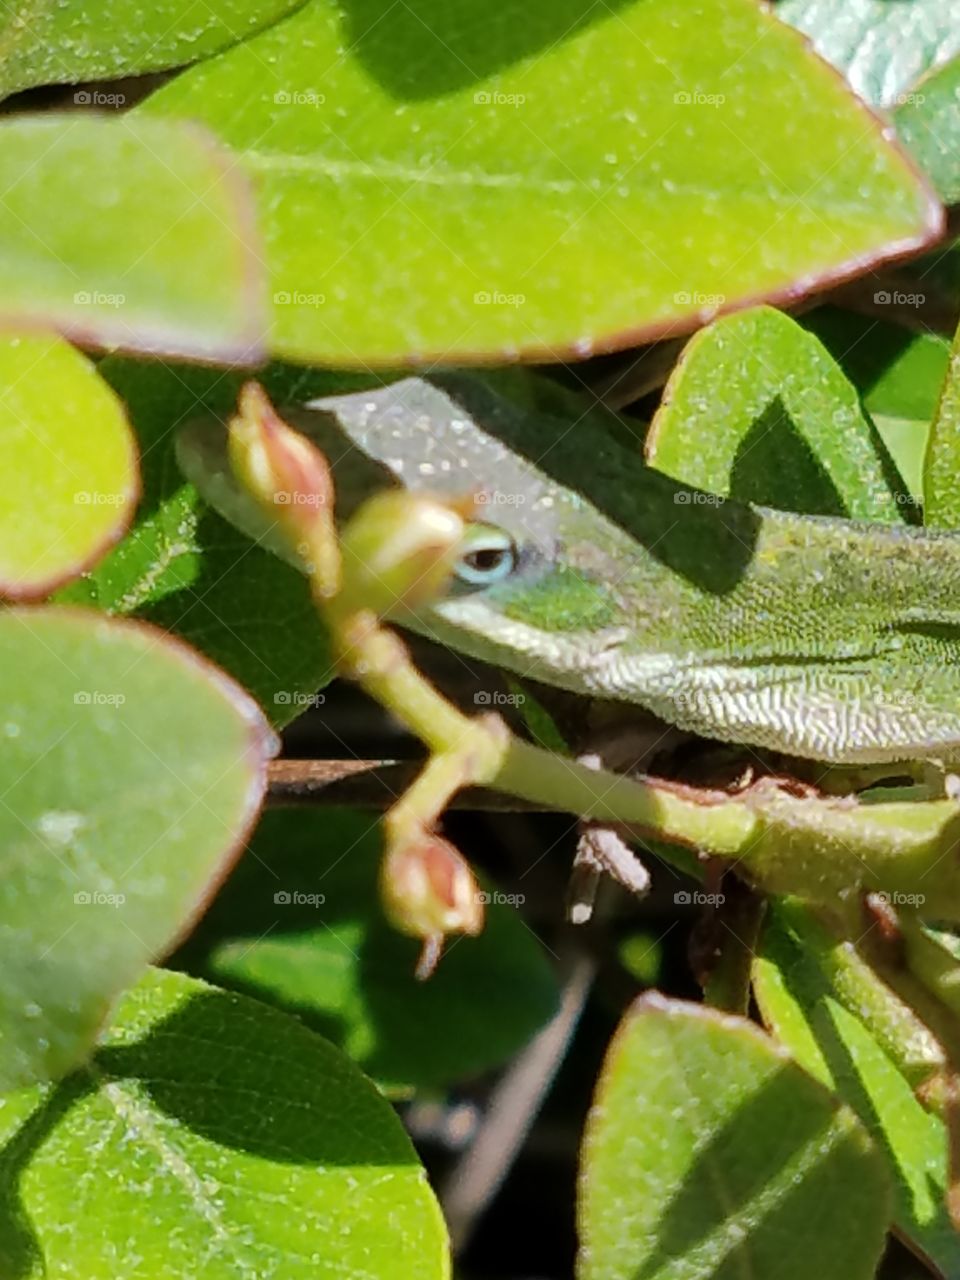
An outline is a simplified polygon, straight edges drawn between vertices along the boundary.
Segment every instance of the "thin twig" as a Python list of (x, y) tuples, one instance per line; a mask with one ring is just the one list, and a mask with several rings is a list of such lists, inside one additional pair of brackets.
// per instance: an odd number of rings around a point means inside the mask
[[(268, 765), (267, 807), (346, 806), (387, 810), (422, 770), (422, 761), (389, 762), (374, 760), (350, 760), (280, 759)], [(548, 812), (547, 806), (531, 804), (519, 798), (480, 788), (466, 788), (452, 798), (447, 808), (477, 811), (515, 811)]]

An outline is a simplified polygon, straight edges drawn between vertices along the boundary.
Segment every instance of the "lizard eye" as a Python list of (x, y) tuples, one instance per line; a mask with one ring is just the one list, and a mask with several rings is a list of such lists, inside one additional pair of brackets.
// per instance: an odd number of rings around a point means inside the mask
[(461, 583), (474, 587), (487, 586), (502, 581), (514, 571), (518, 558), (516, 545), (511, 537), (503, 530), (487, 525), (474, 525), (467, 530), (463, 550), (454, 568), (454, 573)]

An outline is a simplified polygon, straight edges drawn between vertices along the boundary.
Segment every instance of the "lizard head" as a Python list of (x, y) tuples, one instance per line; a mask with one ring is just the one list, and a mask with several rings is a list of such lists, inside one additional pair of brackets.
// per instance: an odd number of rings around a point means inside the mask
[[(610, 453), (609, 470), (619, 479), (627, 461), (602, 431), (591, 434), (589, 446), (581, 429), (568, 476), (552, 475), (551, 461), (572, 451), (573, 436), (565, 422), (525, 411), (469, 378), (446, 374), (442, 380), (409, 379), (367, 392), (329, 397), (281, 412), (284, 419), (319, 445), (333, 468), (338, 516), (347, 517), (371, 493), (395, 486), (441, 498), (468, 515), (465, 538), (448, 585), (438, 599), (394, 619), (464, 652), (543, 679), (581, 671), (590, 654), (608, 654), (630, 630), (622, 579), (639, 552), (629, 533), (604, 515), (576, 483), (586, 475), (582, 451), (586, 448), (595, 462)], [(291, 558), (250, 498), (238, 489), (225, 455), (221, 422), (197, 421), (179, 433), (178, 454), (182, 467), (215, 509), (263, 544)], [(646, 509), (629, 484), (630, 508)], [(653, 536), (659, 540), (663, 523), (656, 521)]]

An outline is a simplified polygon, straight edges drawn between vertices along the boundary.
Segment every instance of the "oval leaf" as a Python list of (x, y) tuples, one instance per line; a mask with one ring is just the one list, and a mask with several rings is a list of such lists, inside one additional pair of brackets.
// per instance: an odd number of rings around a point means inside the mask
[(281, 1013), (174, 973), (154, 971), (124, 997), (103, 1044), (89, 1065), (56, 1088), (22, 1093), (0, 1104), (0, 1140), (7, 1139), (2, 1165), (3, 1217), (0, 1221), (0, 1270), (21, 1280), (45, 1277), (195, 1277), (217, 1280), (257, 1277), (295, 1280), (448, 1280), (445, 1226), (422, 1169), (394, 1113), (357, 1068), (323, 1040)]
[(0, 793), (0, 841), (4, 862), (0, 912), (0, 967), (4, 975), (0, 1008), (0, 1090), (62, 1074), (84, 1055), (113, 998), (137, 977), (148, 961), (171, 947), (225, 872), (258, 808), (273, 737), (250, 698), (194, 653), (151, 628), (60, 607), (0, 611)]
[(174, 80), (138, 110), (205, 121), (238, 151), (257, 185), (274, 301), (273, 351), (294, 358), (351, 367), (423, 360), (429, 353), (458, 361), (510, 356), (557, 358), (628, 346), (665, 332), (689, 330), (720, 308), (758, 297), (793, 297), (862, 268), (866, 262), (920, 246), (939, 231), (941, 211), (876, 121), (793, 33), (750, 0), (703, 0), (692, 9), (667, 0), (623, 0), (602, 10), (575, 0), (503, 7), (416, 0), (387, 10), (366, 0), (343, 9), (335, 0), (314, 0), (281, 25)]
[[(609, 1049), (585, 1135), (579, 1218), (582, 1245), (579, 1280), (725, 1280), (748, 1274), (772, 1280), (870, 1280), (881, 1252), (888, 1214), (888, 1189), (884, 1164), (858, 1120), (749, 1022), (649, 993), (635, 1002)], [(803, 1239), (802, 1251), (784, 1247), (790, 1239)]]
[(736, 499), (803, 513), (845, 516), (884, 522), (897, 522), (906, 508), (894, 467), (874, 427), (863, 414), (856, 391), (818, 339), (782, 313), (769, 308), (757, 308), (715, 321), (691, 340), (672, 374), (646, 443), (647, 462), (682, 482)]
[(0, 316), (18, 322), (35, 321), (87, 342), (229, 360), (253, 360), (263, 328), (258, 251), (250, 222), (247, 186), (229, 157), (200, 131), (181, 124), (123, 116), (113, 121), (82, 113), (7, 119), (0, 128)]
[(53, 336), (0, 335), (0, 400), (4, 406), (0, 427), (0, 455), (4, 457), (3, 483), (0, 489), (0, 594), (18, 598), (42, 596), (98, 559), (128, 525), (139, 488), (136, 447), (122, 405), (89, 362), (67, 343)]

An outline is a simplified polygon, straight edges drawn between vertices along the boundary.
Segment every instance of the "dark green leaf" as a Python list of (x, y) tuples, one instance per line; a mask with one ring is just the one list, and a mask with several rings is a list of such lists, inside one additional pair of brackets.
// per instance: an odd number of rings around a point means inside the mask
[(936, 413), (930, 430), (924, 464), (924, 515), (926, 523), (955, 529), (960, 527), (960, 410), (960, 328), (949, 355), (949, 362)]
[[(934, 416), (949, 357), (949, 341), (936, 334), (914, 334), (898, 325), (823, 306), (803, 317), (802, 323), (820, 338), (858, 391), (865, 406), (894, 459), (910, 494), (919, 501), (923, 495), (923, 463), (930, 423)], [(921, 290), (934, 288), (929, 270), (909, 288)]]

